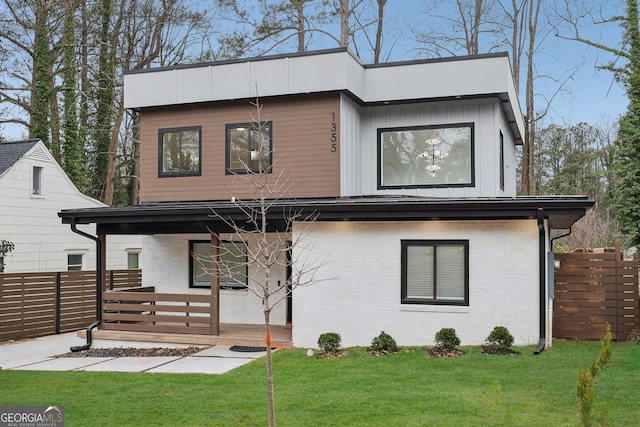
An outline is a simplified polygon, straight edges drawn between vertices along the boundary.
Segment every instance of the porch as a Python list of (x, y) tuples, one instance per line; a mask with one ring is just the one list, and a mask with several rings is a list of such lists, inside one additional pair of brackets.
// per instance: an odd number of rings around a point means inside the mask
[[(136, 342), (148, 342), (162, 344), (180, 344), (210, 346), (216, 345), (261, 347), (265, 347), (265, 334), (264, 325), (221, 323), (219, 335), (187, 334), (151, 332), (141, 332), (122, 330), (106, 330), (101, 327), (92, 331), (92, 339), (99, 340), (129, 341)], [(292, 348), (292, 326), (271, 325), (271, 340), (274, 346), (285, 348)], [(86, 330), (78, 331), (78, 336), (86, 338)]]
[[(193, 294), (156, 293), (153, 286), (140, 286), (131, 288), (108, 291), (103, 292), (101, 313), (102, 317), (100, 327), (91, 333), (94, 339), (110, 340), (205, 345), (222, 345), (265, 346), (266, 337), (264, 324), (220, 323), (217, 315), (219, 311), (217, 295)], [(292, 326), (271, 325), (271, 340), (275, 345), (285, 348), (292, 348)], [(79, 336), (86, 336), (86, 331), (80, 331)]]

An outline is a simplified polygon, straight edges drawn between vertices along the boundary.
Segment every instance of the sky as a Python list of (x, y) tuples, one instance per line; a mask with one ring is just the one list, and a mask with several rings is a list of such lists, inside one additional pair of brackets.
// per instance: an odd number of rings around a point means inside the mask
[[(536, 108), (540, 114), (542, 107), (548, 105), (547, 99), (551, 99), (551, 107), (543, 120), (543, 124), (576, 124), (582, 122), (597, 125), (616, 121), (626, 110), (628, 103), (624, 88), (615, 81), (611, 72), (595, 68), (607, 64), (614, 56), (580, 42), (563, 39), (554, 34), (570, 35), (568, 26), (556, 17), (539, 22), (539, 37), (542, 41), (535, 56), (536, 74), (542, 76), (535, 80)], [(441, 9), (427, 9), (427, 5), (433, 4), (439, 0), (388, 0), (388, 9), (385, 16), (389, 26), (404, 27), (403, 34), (407, 34), (424, 23), (432, 26), (435, 19), (444, 22), (440, 16), (456, 17), (456, 11), (448, 10), (441, 0)], [(581, 36), (604, 45), (616, 47), (620, 45), (621, 30), (618, 24), (599, 24), (585, 17), (581, 19)], [(402, 41), (394, 47), (392, 60), (411, 59), (421, 54), (415, 50), (415, 44), (410, 35), (404, 35)], [(624, 14), (623, 2), (616, 0), (592, 0), (610, 16), (614, 14)], [(564, 0), (543, 0), (544, 7), (561, 7)], [(524, 110), (524, 89), (519, 95), (520, 106)], [(580, 0), (577, 4), (589, 5), (590, 0)], [(508, 51), (506, 45), (503, 49), (499, 47), (494, 51)], [(525, 67), (524, 61), (521, 67)]]
[[(584, 122), (597, 126), (613, 123), (625, 112), (628, 104), (624, 89), (614, 80), (611, 72), (596, 69), (596, 65), (604, 65), (614, 57), (597, 49), (578, 42), (563, 39), (554, 35), (552, 26), (560, 25), (559, 33), (568, 35), (570, 30), (556, 19), (539, 24), (540, 38), (544, 38), (535, 57), (537, 74), (541, 76), (535, 81), (536, 109), (539, 114), (544, 106), (551, 105), (541, 124), (571, 125)], [(451, 24), (445, 20), (457, 15), (455, 10), (447, 9), (453, 0), (388, 0), (385, 12), (385, 44), (383, 54), (385, 61), (399, 61), (425, 58), (427, 54), (416, 48), (414, 32), (423, 28), (433, 28), (440, 23), (443, 32), (450, 31)], [(581, 26), (582, 36), (609, 46), (618, 46), (620, 42), (620, 27), (614, 24), (605, 25), (589, 23)], [(609, 16), (615, 13), (623, 14), (623, 2), (616, 0), (581, 0), (573, 5), (594, 2), (603, 8)], [(7, 140), (26, 138), (26, 130), (19, 126), (3, 126), (2, 133)], [(313, 36), (308, 49), (320, 49), (337, 47), (336, 41)], [(546, 7), (557, 4), (561, 5), (564, 0), (543, 0)], [(523, 111), (525, 98), (523, 89), (518, 96)], [(498, 47), (492, 51), (507, 51), (507, 47)], [(361, 42), (361, 52), (367, 52), (366, 45)], [(371, 58), (362, 57), (363, 63), (371, 62)], [(331, 28), (333, 34), (339, 34), (339, 28)], [(438, 2), (440, 8), (430, 7)], [(293, 47), (288, 47), (288, 51), (293, 51)]]

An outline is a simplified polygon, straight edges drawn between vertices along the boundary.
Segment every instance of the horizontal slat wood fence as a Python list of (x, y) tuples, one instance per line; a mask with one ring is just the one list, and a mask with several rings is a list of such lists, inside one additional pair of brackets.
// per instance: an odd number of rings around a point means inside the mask
[(607, 324), (611, 325), (612, 336), (613, 340), (626, 340), (630, 332), (640, 327), (638, 268), (638, 257), (636, 252), (633, 260), (623, 260), (622, 253), (618, 246), (615, 251), (600, 253), (555, 253), (555, 260), (559, 266), (555, 271), (555, 281), (553, 323), (553, 336), (558, 338), (581, 339), (601, 339), (605, 336)]
[[(42, 336), (82, 329), (96, 320), (96, 271), (65, 271), (60, 272), (26, 273), (0, 273), (0, 341), (12, 340)], [(141, 285), (141, 270), (118, 270), (108, 271), (105, 286), (107, 290)]]
[(144, 287), (134, 290), (110, 291), (105, 293), (105, 299), (103, 303), (103, 322), (100, 328), (104, 330), (134, 331), (141, 332), (196, 334), (210, 335), (213, 329), (212, 322), (215, 316), (212, 312), (211, 295), (174, 294), (154, 293), (154, 287)]

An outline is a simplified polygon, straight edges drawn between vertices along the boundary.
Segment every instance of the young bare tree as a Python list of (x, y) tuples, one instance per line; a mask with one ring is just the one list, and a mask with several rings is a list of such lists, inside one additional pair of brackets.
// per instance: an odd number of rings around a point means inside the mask
[[(309, 249), (304, 225), (317, 220), (317, 214), (313, 212), (304, 213), (287, 207), (282, 198), (293, 184), (287, 174), (286, 168), (279, 168), (279, 172), (274, 173), (277, 162), (272, 161), (270, 134), (267, 123), (263, 119), (262, 106), (256, 98), (251, 128), (240, 131), (249, 133), (247, 137), (248, 145), (232, 154), (234, 163), (241, 165), (241, 172), (234, 175), (246, 190), (244, 194), (234, 192), (230, 197), (232, 204), (242, 212), (241, 219), (233, 219), (213, 210), (212, 215), (223, 221), (232, 232), (234, 241), (227, 245), (212, 241), (212, 259), (198, 259), (205, 270), (210, 265), (209, 270), (214, 277), (234, 282), (242, 286), (246, 283), (250, 292), (262, 300), (265, 333), (267, 376), (267, 394), (270, 426), (275, 426), (275, 404), (272, 353), (272, 346), (277, 344), (271, 340), (271, 315), (274, 308), (288, 297), (297, 287), (309, 285), (326, 279), (319, 278), (318, 273), (327, 262), (326, 257), (319, 262), (311, 262), (306, 259)], [(273, 278), (276, 271), (282, 272), (290, 268), (291, 274), (284, 286), (280, 286)], [(269, 227), (268, 219), (274, 213), (281, 216), (277, 221), (282, 225), (276, 230)], [(295, 223), (296, 233), (292, 232)]]

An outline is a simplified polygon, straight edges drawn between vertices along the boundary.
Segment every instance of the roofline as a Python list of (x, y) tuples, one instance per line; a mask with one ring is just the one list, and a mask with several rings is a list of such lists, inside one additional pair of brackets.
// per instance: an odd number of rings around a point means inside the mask
[(211, 61), (188, 64), (176, 64), (171, 66), (137, 69), (125, 70), (123, 75), (146, 73), (174, 70), (190, 69), (214, 66), (234, 64), (250, 62), (257, 62), (289, 58), (318, 56), (322, 55), (346, 52), (357, 62), (364, 68), (379, 68), (421, 64), (463, 61), (473, 59), (494, 58), (505, 57), (509, 58), (508, 52), (497, 52), (434, 58), (429, 58), (369, 64), (363, 63), (355, 54), (345, 47), (324, 49), (308, 51), (238, 58), (215, 61)]
[[(284, 228), (288, 214), (294, 212), (306, 215), (317, 214), (317, 221), (413, 221), (436, 220), (509, 220), (536, 219), (541, 209), (551, 228), (568, 228), (579, 219), (593, 206), (594, 202), (583, 196), (572, 197), (465, 199), (435, 199), (415, 197), (366, 197), (326, 199), (291, 199), (275, 201), (266, 215), (276, 229)], [(156, 203), (122, 207), (90, 208), (63, 210), (58, 214), (64, 224), (97, 224), (99, 233), (110, 234), (150, 234), (207, 232), (211, 231), (228, 232), (228, 226), (222, 218), (237, 221), (246, 219), (246, 213), (241, 207), (253, 206), (258, 202), (200, 201), (201, 202)]]

